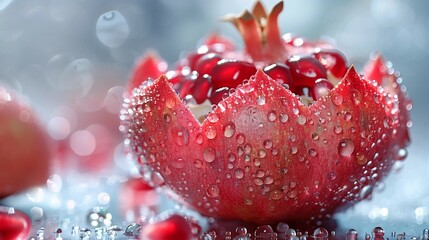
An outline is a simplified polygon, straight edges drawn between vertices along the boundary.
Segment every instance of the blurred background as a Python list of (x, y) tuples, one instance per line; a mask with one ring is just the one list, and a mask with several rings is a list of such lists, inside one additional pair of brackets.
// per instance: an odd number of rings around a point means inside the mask
[[(19, 206), (48, 206), (54, 210), (69, 209), (69, 201), (80, 202), (75, 192), (84, 200), (81, 204), (112, 204), (115, 200), (109, 189), (97, 188), (107, 182), (120, 182), (137, 172), (124, 156), (121, 146), (122, 139), (118, 131), (118, 114), (121, 103), (121, 94), (136, 61), (149, 49), (154, 49), (169, 63), (173, 65), (184, 51), (191, 51), (203, 37), (212, 32), (218, 32), (231, 38), (241, 44), (240, 37), (233, 27), (219, 20), (221, 16), (251, 8), (255, 2), (248, 0), (226, 0), (208, 1), (186, 0), (130, 0), (126, 1), (108, 0), (42, 0), (38, 1), (12, 0), (0, 0), (0, 83), (21, 93), (37, 112), (51, 137), (64, 143), (58, 147), (53, 176), (50, 180), (51, 187), (6, 199), (5, 203), (13, 202)], [(327, 38), (335, 39), (337, 45), (360, 70), (373, 51), (381, 52), (401, 73), (409, 95), (413, 100), (411, 137), (412, 143), (408, 150), (408, 159), (378, 187), (370, 200), (336, 215), (340, 229), (354, 228), (369, 233), (374, 226), (379, 225), (388, 230), (392, 230), (418, 233), (429, 225), (429, 155), (426, 151), (429, 147), (429, 124), (427, 99), (429, 88), (428, 66), (429, 50), (429, 2), (425, 0), (371, 0), (353, 1), (331, 0), (286, 0), (284, 13), (279, 17), (282, 33), (291, 32), (310, 39)], [(41, 190), (59, 198), (36, 198)], [(261, 2), (270, 9), (277, 1), (267, 0)], [(69, 188), (70, 194), (59, 194), (58, 185), (64, 189)], [(84, 175), (84, 183), (76, 177)], [(70, 160), (63, 161), (64, 154)]]

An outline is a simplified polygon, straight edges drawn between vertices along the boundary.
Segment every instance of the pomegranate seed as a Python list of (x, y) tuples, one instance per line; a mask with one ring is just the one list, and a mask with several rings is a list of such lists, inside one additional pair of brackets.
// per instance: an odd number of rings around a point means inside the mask
[(182, 99), (183, 99), (192, 92), (191, 91), (191, 90), (195, 83), (195, 81), (194, 80), (186, 79), (185, 80), (178, 84), (177, 83), (178, 96)]
[(327, 70), (331, 71), (331, 72), (334, 76), (338, 78), (342, 78), (346, 72), (347, 70), (347, 62), (346, 58), (339, 50), (333, 49), (319, 49), (314, 53), (314, 57), (322, 63)]
[(309, 95), (315, 100), (317, 100), (325, 95), (335, 86), (326, 79), (321, 78), (321, 79), (316, 80), (314, 87), (310, 88), (309, 91)]
[(229, 96), (229, 90), (231, 90), (227, 87), (224, 87), (217, 89), (211, 93), (210, 98), (209, 96), (209, 101), (213, 104), (217, 104), (221, 101), (228, 96)]
[(245, 80), (250, 78), (256, 71), (256, 67), (252, 64), (248, 62), (241, 61), (227, 60), (222, 60), (213, 68), (212, 75), (212, 80), (213, 88), (216, 89), (223, 87), (235, 88)]
[(197, 104), (201, 104), (202, 103), (208, 98), (208, 94), (211, 88), (211, 80), (209, 75), (205, 74), (206, 75), (199, 76), (195, 82), (190, 90), (190, 92), (193, 96)]
[(292, 91), (291, 87), (293, 86), (292, 78), (291, 75), (289, 67), (284, 64), (278, 63), (274, 64), (272, 64), (264, 68), (263, 71), (272, 78), (277, 81), (281, 84), (286, 84), (288, 85), (290, 90)]
[(218, 54), (214, 53), (208, 53), (203, 56), (196, 62), (195, 67), (195, 71), (197, 71), (200, 76), (207, 74), (211, 75), (211, 72), (214, 66), (222, 59)]
[(314, 86), (316, 80), (320, 78), (327, 78), (326, 70), (322, 64), (316, 59), (310, 55), (295, 55), (288, 59), (286, 63), (290, 68), (292, 77), (293, 77), (293, 82), (295, 86), (304, 87), (308, 87), (310, 88)]

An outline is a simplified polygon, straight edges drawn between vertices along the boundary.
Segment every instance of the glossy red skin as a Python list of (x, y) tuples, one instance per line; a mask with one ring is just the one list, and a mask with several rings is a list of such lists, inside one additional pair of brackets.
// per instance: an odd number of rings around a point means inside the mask
[[(386, 93), (382, 88), (360, 77), (352, 66), (348, 71), (342, 81), (324, 97), (307, 107), (300, 102), (299, 98), (260, 71), (246, 84), (218, 104), (201, 125), (184, 103), (178, 98), (165, 77), (161, 76), (151, 86), (141, 87), (131, 99), (124, 101), (127, 105), (123, 111), (125, 131), (137, 156), (146, 158), (145, 163), (162, 176), (167, 186), (183, 201), (204, 215), (229, 219), (237, 219), (258, 223), (269, 223), (279, 221), (296, 221), (327, 217), (340, 207), (360, 200), (369, 196), (373, 186), (387, 174), (394, 163), (397, 153), (402, 138), (393, 136), (395, 131), (406, 129), (407, 111), (402, 107), (405, 103), (401, 101), (396, 102), (401, 111), (392, 112)], [(349, 157), (340, 155), (338, 150), (343, 141), (355, 146)], [(225, 127), (234, 123), (234, 134), (224, 135)], [(171, 121), (164, 121), (167, 114), (171, 116)], [(234, 161), (230, 163), (231, 153), (235, 155)], [(240, 140), (239, 134), (246, 136), (244, 141)], [(261, 105), (261, 95), (266, 100)], [(237, 171), (242, 171), (241, 175), (236, 176)], [(401, 119), (396, 122), (389, 119)], [(272, 144), (265, 144), (269, 139)]]
[(171, 215), (166, 219), (144, 226), (141, 235), (141, 240), (173, 240), (171, 239), (180, 240), (192, 240), (192, 234), (191, 227), (185, 218), (179, 215)]
[(4, 212), (0, 210), (0, 239), (11, 240), (26, 239), (30, 233), (31, 227), (31, 221), (29, 217), (25, 214), (17, 210), (12, 213)]
[(17, 193), (31, 187), (44, 184), (49, 176), (50, 170), (51, 151), (49, 146), (48, 139), (44, 130), (39, 123), (33, 111), (29, 106), (25, 104), (13, 93), (0, 86), (0, 199), (15, 193)]
[(140, 84), (145, 81), (149, 78), (154, 79), (158, 78), (160, 75), (166, 73), (167, 65), (164, 61), (157, 56), (155, 52), (149, 52), (146, 56), (142, 58), (137, 62), (136, 67), (136, 71), (134, 71), (128, 86), (128, 92), (131, 93), (134, 88), (139, 87)]

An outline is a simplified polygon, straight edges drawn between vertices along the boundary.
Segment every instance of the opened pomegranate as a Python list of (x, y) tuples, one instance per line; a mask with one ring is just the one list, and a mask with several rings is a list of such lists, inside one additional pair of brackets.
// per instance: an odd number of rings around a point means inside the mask
[(129, 98), (124, 99), (121, 128), (145, 173), (177, 199), (207, 216), (263, 223), (279, 221), (296, 221), (328, 217), (338, 208), (367, 198), (376, 184), (387, 174), (397, 160), (403, 160), (406, 154), (405, 148), (409, 143), (408, 131), (410, 102), (400, 84), (401, 80), (390, 64), (378, 56), (370, 60), (362, 75), (349, 65), (344, 55), (326, 42), (313, 42), (288, 34), (280, 36), (277, 19), (283, 7), (283, 2), (278, 3), (268, 14), (258, 0), (252, 12), (227, 18), (242, 34), (245, 44), (244, 50), (236, 50), (232, 42), (217, 35), (208, 37), (202, 46), (179, 61), (178, 67), (170, 71), (164, 70), (165, 62), (151, 55), (138, 65), (130, 84)]

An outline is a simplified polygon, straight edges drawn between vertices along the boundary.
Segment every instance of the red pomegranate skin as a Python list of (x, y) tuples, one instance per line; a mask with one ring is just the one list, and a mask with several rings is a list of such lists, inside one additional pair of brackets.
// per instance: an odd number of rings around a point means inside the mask
[[(371, 59), (361, 75), (353, 66), (348, 66), (343, 56), (326, 43), (279, 36), (276, 18), (283, 5), (279, 2), (268, 15), (257, 2), (253, 12), (231, 20), (243, 34), (246, 47), (243, 51), (231, 50), (230, 45), (217, 52), (223, 58), (211, 69), (213, 96), (207, 96), (216, 100), (211, 110), (204, 118), (194, 115), (190, 108), (180, 96), (186, 95), (193, 99), (192, 93), (184, 94), (177, 82), (183, 81), (161, 74), (156, 80), (143, 81), (123, 103), (121, 128), (140, 164), (156, 177), (158, 182), (161, 178), (168, 193), (204, 215), (218, 218), (239, 220), (257, 223), (290, 222), (326, 218), (342, 207), (351, 205), (371, 195), (373, 187), (387, 175), (396, 161), (403, 160), (410, 140), (408, 133), (410, 102), (401, 83), (398, 73), (380, 56)], [(234, 69), (239, 69), (246, 64), (254, 64), (255, 70), (251, 77), (235, 82), (242, 72), (231, 74)], [(186, 59), (181, 61), (180, 70), (188, 68), (199, 78), (198, 72), (188, 62), (195, 61), (195, 52)], [(266, 67), (274, 64), (287, 66), (273, 72), (274, 80)], [(258, 16), (266, 16), (268, 26), (259, 29)], [(210, 49), (214, 41), (210, 40), (203, 45), (204, 49)], [(221, 81), (216, 80), (217, 76), (233, 76)], [(316, 94), (314, 86), (326, 88)], [(223, 68), (225, 62), (233, 62), (230, 68)], [(258, 38), (261, 34), (265, 36), (262, 45)], [(321, 86), (321, 79), (330, 81)], [(335, 60), (323, 61), (332, 56)], [(287, 76), (279, 80), (277, 76)]]
[(50, 172), (50, 162), (51, 152), (48, 139), (45, 131), (36, 116), (33, 110), (25, 103), (13, 92), (0, 85), (0, 199), (7, 196), (17, 193), (34, 186), (45, 184)]

